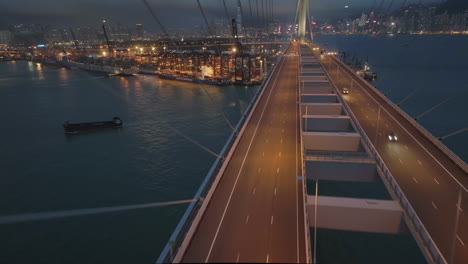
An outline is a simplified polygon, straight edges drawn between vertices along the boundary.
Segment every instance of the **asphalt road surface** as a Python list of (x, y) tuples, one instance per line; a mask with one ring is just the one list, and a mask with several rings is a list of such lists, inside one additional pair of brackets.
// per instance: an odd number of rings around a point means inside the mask
[[(460, 192), (459, 182), (465, 189), (468, 184), (468, 177), (464, 171), (452, 161), (430, 141), (396, 111), (369, 88), (365, 86), (363, 81), (355, 77), (350, 70), (338, 66), (336, 59), (329, 56), (324, 56), (320, 60), (323, 66), (328, 72), (340, 91), (346, 86), (349, 90), (349, 94), (343, 96), (356, 117), (401, 188), (414, 209), (447, 261), (462, 264), (468, 263), (468, 195), (465, 190)], [(398, 142), (390, 142), (387, 137), (387, 131), (393, 131), (398, 137)], [(457, 211), (459, 198), (461, 202), (461, 210)], [(354, 79), (352, 87), (350, 81)]]
[[(303, 182), (296, 177), (301, 174), (298, 102), (298, 57), (285, 56), (281, 60), (267, 85), (231, 159), (196, 231), (183, 257), (182, 262), (306, 262), (306, 254), (303, 206)], [(295, 53), (298, 49), (297, 44), (291, 44), (287, 52)]]

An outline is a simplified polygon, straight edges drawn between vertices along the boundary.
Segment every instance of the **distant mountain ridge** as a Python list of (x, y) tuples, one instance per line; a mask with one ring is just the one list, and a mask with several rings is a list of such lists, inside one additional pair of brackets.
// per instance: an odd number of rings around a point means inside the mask
[(438, 8), (437, 13), (444, 13), (446, 10), (448, 14), (462, 13), (468, 11), (468, 1), (466, 0), (447, 0), (447, 1), (441, 4)]

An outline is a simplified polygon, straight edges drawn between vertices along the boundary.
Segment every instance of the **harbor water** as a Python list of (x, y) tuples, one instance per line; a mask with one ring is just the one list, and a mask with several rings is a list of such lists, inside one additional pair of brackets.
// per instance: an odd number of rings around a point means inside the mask
[[(222, 115), (223, 111), (231, 123), (235, 124), (258, 87), (221, 87), (163, 80), (151, 75), (106, 78), (101, 75), (78, 70), (69, 70), (23, 61), (0, 63), (0, 119), (3, 125), (0, 131), (0, 215), (6, 215), (114, 206), (191, 199), (214, 161), (214, 156), (175, 132), (179, 132), (214, 152), (220, 151), (232, 131)], [(187, 204), (162, 207), (22, 223), (0, 225), (0, 263), (153, 263), (159, 255), (177, 224)], [(86, 122), (110, 120), (117, 115), (124, 121), (124, 128), (66, 135), (61, 125), (67, 120), (71, 122)]]

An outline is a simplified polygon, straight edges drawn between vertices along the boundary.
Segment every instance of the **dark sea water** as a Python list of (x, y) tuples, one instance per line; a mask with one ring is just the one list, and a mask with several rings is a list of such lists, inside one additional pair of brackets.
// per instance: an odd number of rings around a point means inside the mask
[[(419, 119), (420, 124), (437, 137), (444, 136), (461, 129), (468, 127), (468, 35), (377, 35), (373, 36), (359, 35), (328, 35), (320, 34), (314, 37), (317, 43), (329, 50), (338, 51), (345, 51), (348, 55), (357, 57), (363, 61), (368, 60), (372, 70), (378, 74), (378, 79), (372, 83), (395, 103), (399, 103), (414, 91), (414, 94), (401, 104), (401, 108), (411, 116), (416, 117), (448, 98), (448, 101)], [(448, 147), (464, 161), (468, 163), (468, 131), (443, 139), (444, 144)]]
[[(101, 75), (77, 70), (67, 70), (24, 61), (0, 63), (0, 215), (125, 205), (188, 199), (192, 198), (215, 159), (212, 155), (175, 133), (172, 127), (215, 152), (220, 151), (231, 131), (221, 114), (223, 109), (229, 120), (235, 124), (257, 88), (205, 86), (206, 90), (195, 84), (163, 80), (147, 75), (105, 78)], [(186, 205), (173, 206), (15, 224), (0, 225), (0, 263), (154, 263), (185, 210)], [(61, 126), (64, 121), (79, 122), (109, 120), (114, 116), (122, 117), (125, 127), (119, 129), (65, 136)]]

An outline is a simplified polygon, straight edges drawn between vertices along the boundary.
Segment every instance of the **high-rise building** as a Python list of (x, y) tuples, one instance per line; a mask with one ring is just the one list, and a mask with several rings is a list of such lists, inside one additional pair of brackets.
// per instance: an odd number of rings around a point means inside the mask
[(136, 24), (135, 33), (135, 38), (140, 40), (143, 39), (144, 36), (143, 31), (143, 25), (141, 24)]
[(239, 35), (243, 35), (242, 20), (241, 4), (240, 0), (238, 0), (237, 3), (237, 18), (236, 20), (238, 33)]
[(8, 30), (0, 30), (0, 45), (2, 44), (6, 45), (10, 44), (10, 43), (12, 39), (12, 35), (10, 31)]

